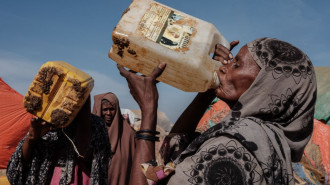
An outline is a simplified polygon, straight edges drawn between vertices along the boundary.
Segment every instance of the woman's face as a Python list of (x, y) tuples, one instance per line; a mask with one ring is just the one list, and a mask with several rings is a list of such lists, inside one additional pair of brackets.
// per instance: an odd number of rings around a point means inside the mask
[(115, 107), (109, 102), (104, 102), (104, 104), (103, 102), (101, 106), (102, 118), (103, 118), (107, 125), (108, 126), (110, 126), (112, 122), (115, 115), (116, 111)]
[(260, 69), (259, 67), (253, 59), (251, 55), (248, 50), (247, 46), (245, 44), (240, 50), (233, 60), (233, 61), (227, 64), (220, 67), (217, 73), (220, 81), (220, 85), (215, 91), (216, 95), (230, 105), (237, 102), (240, 96), (248, 89), (255, 79)]

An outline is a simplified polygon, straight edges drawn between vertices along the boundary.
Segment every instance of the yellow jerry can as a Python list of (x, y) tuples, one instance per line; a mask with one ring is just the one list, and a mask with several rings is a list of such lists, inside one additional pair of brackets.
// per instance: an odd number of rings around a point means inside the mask
[(86, 73), (63, 61), (50, 61), (42, 65), (30, 86), (24, 98), (24, 106), (27, 111), (51, 124), (56, 128), (66, 127), (71, 123), (87, 99), (94, 85), (94, 81), (92, 77)]

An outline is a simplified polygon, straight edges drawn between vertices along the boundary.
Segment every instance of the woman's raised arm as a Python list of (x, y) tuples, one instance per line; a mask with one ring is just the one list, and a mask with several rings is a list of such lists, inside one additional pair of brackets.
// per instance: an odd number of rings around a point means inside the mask
[[(154, 71), (148, 76), (141, 76), (133, 72), (126, 70), (123, 66), (117, 65), (121, 75), (125, 77), (128, 83), (129, 88), (132, 95), (140, 107), (142, 116), (142, 120), (140, 130), (146, 130), (152, 132), (156, 131), (157, 118), (158, 98), (159, 97), (158, 92), (156, 85), (156, 78), (161, 75), (167, 65), (163, 63), (154, 69)], [(146, 132), (140, 135), (142, 135), (150, 139), (138, 139), (136, 145), (136, 150), (134, 156), (132, 169), (131, 173), (130, 184), (147, 184), (147, 180), (141, 170), (141, 164), (151, 160), (155, 159), (155, 140), (151, 139), (155, 137), (150, 133)]]

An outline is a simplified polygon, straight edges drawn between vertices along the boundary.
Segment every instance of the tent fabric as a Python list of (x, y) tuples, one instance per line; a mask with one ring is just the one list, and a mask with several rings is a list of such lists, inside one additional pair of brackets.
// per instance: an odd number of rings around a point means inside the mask
[(325, 171), (329, 176), (330, 174), (330, 130), (330, 126), (326, 125), (319, 121), (314, 119), (314, 127), (312, 139), (312, 143), (318, 146), (320, 151), (321, 157), (321, 164), (319, 165), (322, 169), (322, 171)]
[(228, 114), (229, 114), (230, 110), (229, 106), (223, 101), (218, 98), (215, 98), (210, 105), (207, 110), (202, 117), (198, 124), (196, 128), (196, 132), (198, 132), (202, 133), (213, 126), (218, 123)]
[(295, 183), (298, 184), (314, 184), (330, 184), (330, 150), (329, 152), (330, 144), (330, 126), (323, 123), (315, 119), (314, 120), (314, 126), (313, 133), (312, 137), (309, 142), (304, 149), (304, 153), (300, 162), (298, 163), (293, 163), (293, 166), (295, 178), (296, 181), (300, 181), (303, 183)]
[(293, 173), (294, 178), (295, 182), (295, 185), (305, 185), (309, 184), (318, 185), (322, 185), (322, 182), (317, 179), (319, 179), (317, 175), (314, 174), (312, 170), (311, 172), (310, 168), (306, 167), (300, 163), (292, 163)]
[(330, 125), (330, 105), (329, 101), (330, 97), (330, 67), (315, 67), (315, 71), (317, 80), (317, 99), (315, 109), (314, 118), (318, 120), (321, 120), (327, 124)]
[(23, 96), (17, 92), (13, 89), (0, 78), (0, 152), (0, 169), (4, 169), (6, 168), (12, 154), (15, 150), (18, 143), (26, 134), (28, 131), (30, 123), (30, 119), (34, 116), (29, 113), (24, 109), (23, 102)]
[[(160, 111), (157, 111), (157, 127), (160, 127), (164, 132), (169, 132), (171, 130), (172, 126), (172, 124), (165, 113)], [(135, 110), (131, 109), (130, 111), (134, 114), (134, 122), (131, 123), (131, 125), (135, 131), (139, 130), (141, 123), (142, 116), (141, 114), (141, 110)]]

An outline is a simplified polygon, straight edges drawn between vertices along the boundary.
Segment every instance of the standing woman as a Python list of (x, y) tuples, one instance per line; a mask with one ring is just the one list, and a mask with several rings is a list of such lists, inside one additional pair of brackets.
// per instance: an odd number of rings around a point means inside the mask
[(94, 105), (92, 113), (104, 119), (107, 127), (109, 140), (111, 145), (111, 149), (112, 157), (111, 164), (108, 171), (108, 181), (110, 185), (125, 185), (129, 183), (129, 179), (132, 165), (133, 157), (135, 150), (135, 133), (127, 121), (123, 117), (120, 110), (119, 102), (115, 94), (110, 92), (108, 93), (101, 94), (94, 96)]
[(7, 176), (10, 184), (14, 185), (31, 184), (78, 184), (82, 185), (97, 184), (107, 184), (107, 177), (108, 165), (111, 159), (110, 151), (110, 145), (107, 139), (107, 134), (104, 121), (100, 118), (91, 114), (91, 102), (90, 95), (71, 124), (63, 129), (59, 128), (52, 128), (52, 125), (36, 117), (31, 119), (31, 123), (29, 131), (25, 137), (21, 140), (12, 156), (7, 168)]

